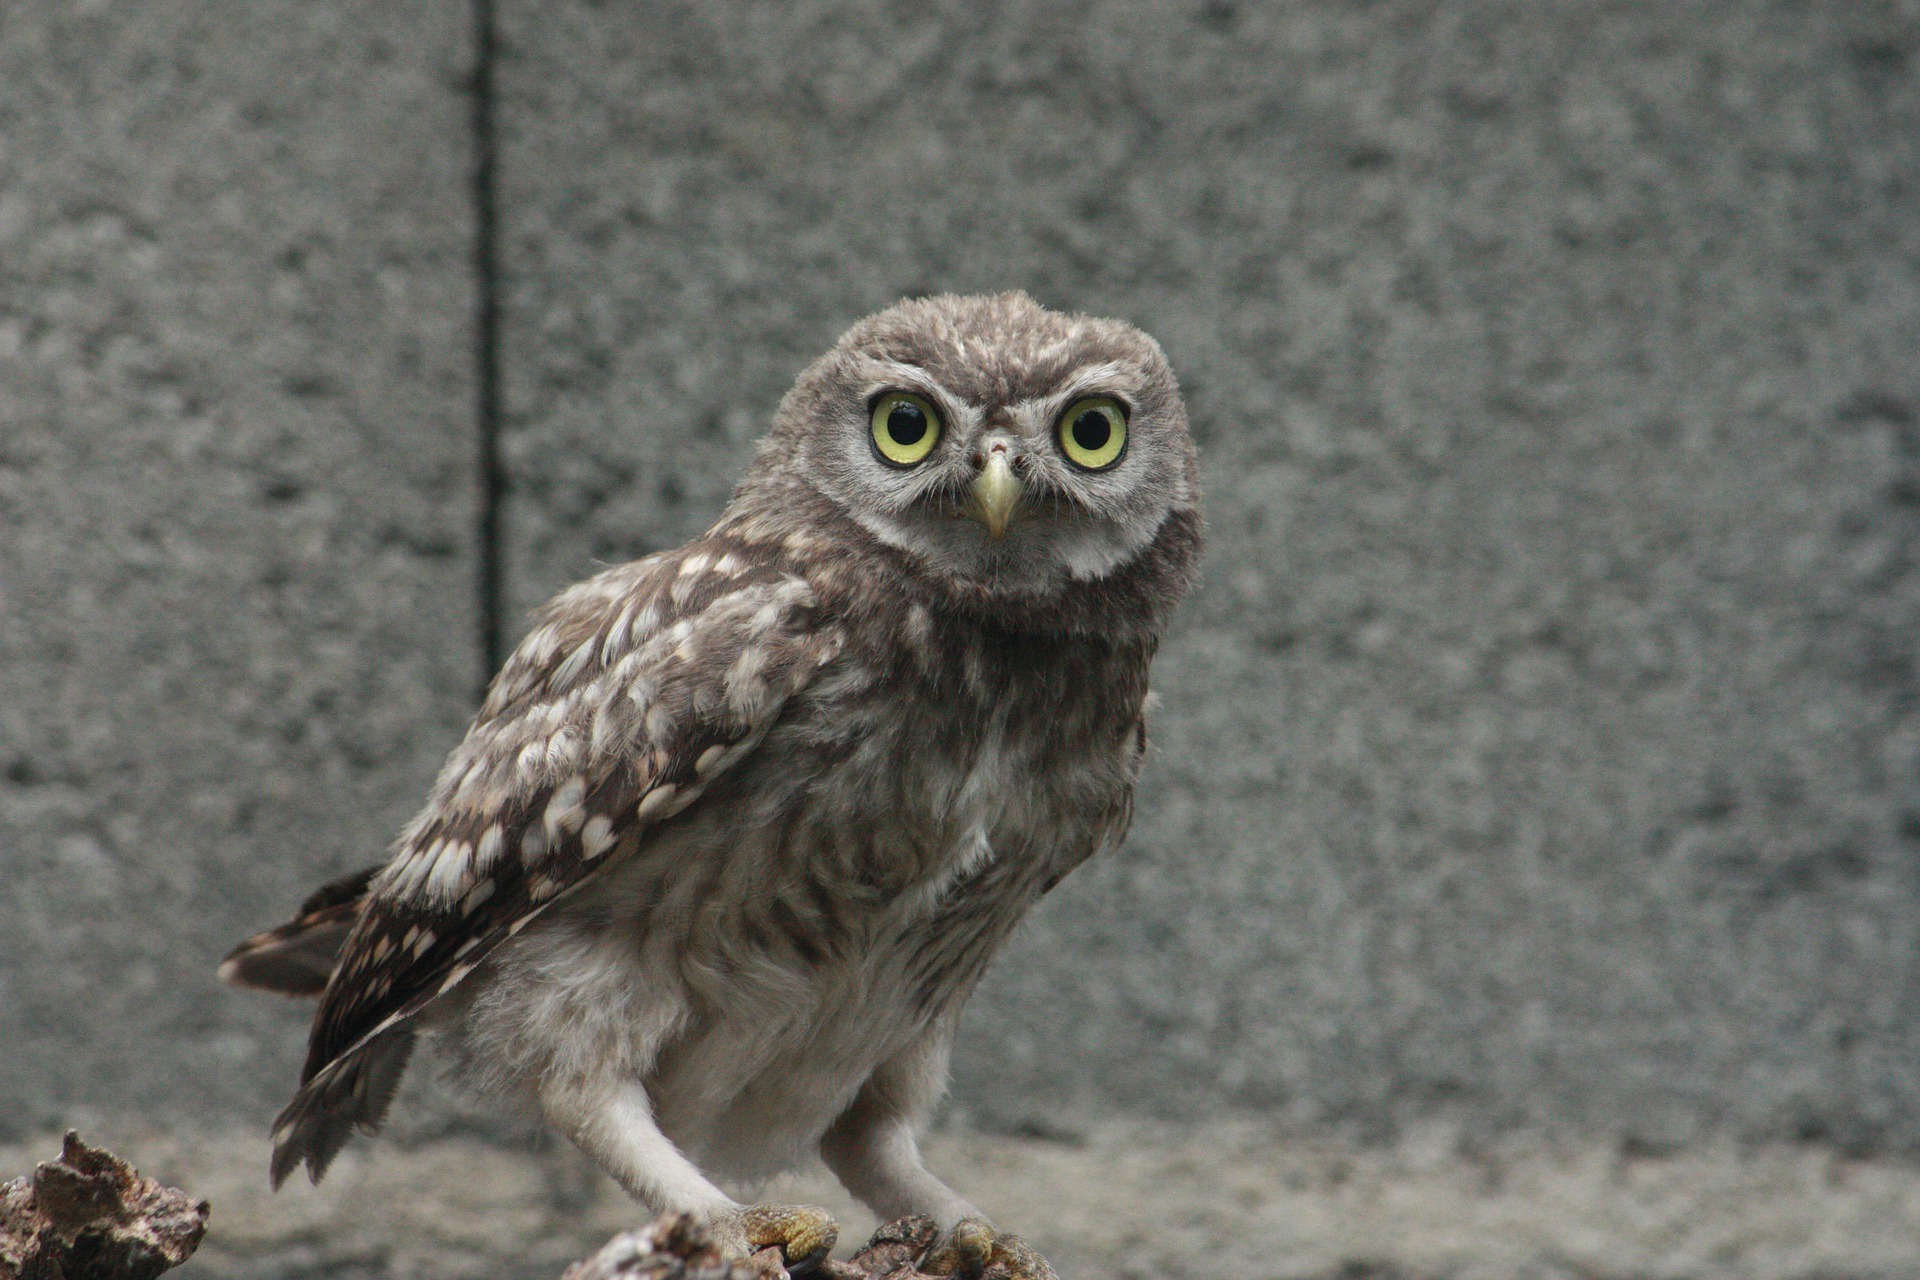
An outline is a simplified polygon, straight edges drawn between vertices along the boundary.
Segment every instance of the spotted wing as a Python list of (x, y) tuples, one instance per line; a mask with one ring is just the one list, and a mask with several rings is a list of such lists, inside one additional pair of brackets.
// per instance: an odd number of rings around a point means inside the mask
[(840, 646), (840, 632), (819, 622), (806, 580), (754, 556), (753, 549), (709, 541), (605, 572), (553, 600), (498, 677), (471, 731), (450, 758), (424, 810), (401, 837), (395, 858), (374, 878), (314, 1022), (301, 1090), (275, 1126), (275, 1184), (303, 1160), (316, 1181), (354, 1127), (371, 1128), (382, 1118), (410, 1051), (413, 1017), (559, 898), (641, 847), (648, 829), (692, 805), (711, 781), (760, 742), (785, 703)]

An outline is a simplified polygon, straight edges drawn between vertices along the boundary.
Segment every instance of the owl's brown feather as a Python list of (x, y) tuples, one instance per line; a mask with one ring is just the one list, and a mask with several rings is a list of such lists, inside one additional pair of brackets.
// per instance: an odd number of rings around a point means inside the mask
[(215, 976), (230, 985), (295, 997), (320, 996), (339, 961), (340, 953), (360, 912), (369, 883), (383, 867), (375, 864), (319, 888), (302, 902), (291, 921), (247, 938), (224, 957)]
[(674, 816), (755, 744), (786, 700), (841, 643), (837, 628), (812, 626), (814, 591), (760, 547), (720, 536), (599, 575), (563, 594), (542, 612), (532, 633), (508, 661), (466, 741), (448, 763), (423, 813), (403, 836), (397, 858), (372, 880), (315, 1018), (300, 1092), (275, 1124), (275, 1184), (303, 1161), (316, 1181), (353, 1129), (379, 1123), (411, 1040), (410, 1019), (455, 987), (498, 947), (558, 900), (635, 852), (647, 827)]

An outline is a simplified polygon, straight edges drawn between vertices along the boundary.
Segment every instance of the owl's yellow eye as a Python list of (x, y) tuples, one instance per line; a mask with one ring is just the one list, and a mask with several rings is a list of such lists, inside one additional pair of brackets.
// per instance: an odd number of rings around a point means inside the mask
[(1074, 402), (1060, 419), (1058, 430), (1061, 448), (1071, 463), (1088, 470), (1103, 470), (1115, 465), (1124, 450), (1127, 436), (1127, 417), (1121, 405), (1110, 397), (1090, 397)]
[(921, 396), (903, 392), (891, 392), (881, 397), (874, 405), (871, 418), (872, 440), (882, 457), (893, 465), (908, 467), (916, 465), (926, 458), (939, 438), (940, 420), (930, 403)]

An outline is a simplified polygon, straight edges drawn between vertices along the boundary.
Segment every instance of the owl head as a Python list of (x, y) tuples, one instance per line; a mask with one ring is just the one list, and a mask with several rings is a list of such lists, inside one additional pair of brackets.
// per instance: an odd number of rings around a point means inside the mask
[(858, 323), (802, 374), (784, 400), (745, 493), (761, 482), (803, 486), (874, 539), (903, 556), (917, 575), (961, 597), (1038, 607), (1128, 574), (1178, 527), (1184, 568), (1197, 550), (1199, 489), (1195, 454), (1176, 380), (1157, 342), (1124, 322), (1051, 312), (1019, 292), (987, 296), (938, 296), (904, 301)]

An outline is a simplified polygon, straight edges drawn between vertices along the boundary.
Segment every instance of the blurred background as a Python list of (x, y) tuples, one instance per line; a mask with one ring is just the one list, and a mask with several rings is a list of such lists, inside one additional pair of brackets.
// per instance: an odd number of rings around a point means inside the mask
[(471, 0), (209, 0), (192, 6), (9, 0), (0, 15), (0, 1173), (25, 1173), (69, 1124), (214, 1203), (212, 1235), (182, 1277), (547, 1277), (637, 1214), (572, 1152), (416, 1070), (388, 1135), (353, 1147), (324, 1186), (265, 1192), (266, 1126), (296, 1080), (307, 1009), (215, 986), (216, 959), (320, 882), (380, 857), (470, 717), (484, 670), (534, 604), (597, 566), (679, 543), (714, 517), (793, 374), (857, 318), (906, 294), (1024, 288), (1049, 306), (1128, 318), (1160, 338), (1184, 382), (1205, 465), (1213, 552), (1155, 672), (1164, 707), (1131, 841), (1047, 898), (970, 1006), (934, 1164), (1074, 1277), (1920, 1277), (1920, 4), (1910, 0), (1008, 0)]

